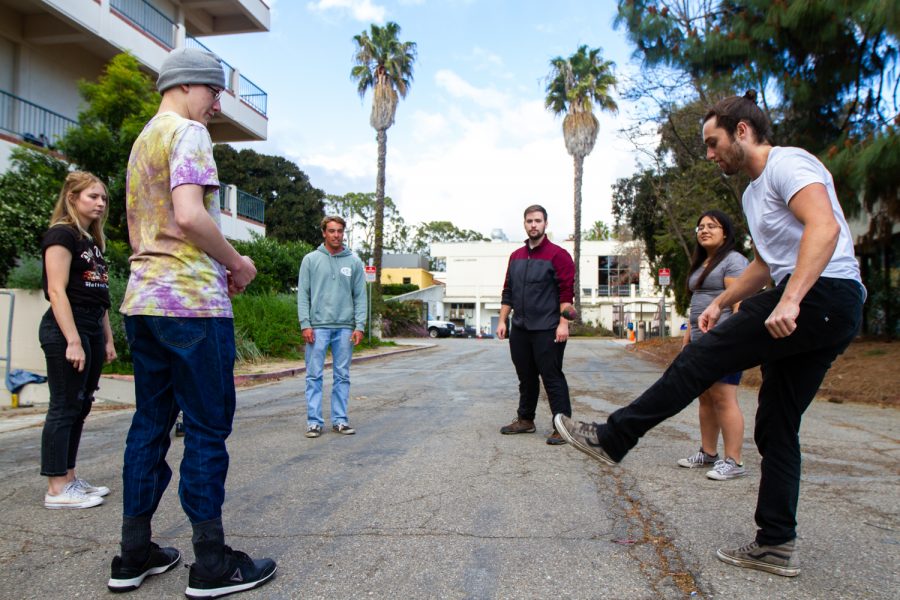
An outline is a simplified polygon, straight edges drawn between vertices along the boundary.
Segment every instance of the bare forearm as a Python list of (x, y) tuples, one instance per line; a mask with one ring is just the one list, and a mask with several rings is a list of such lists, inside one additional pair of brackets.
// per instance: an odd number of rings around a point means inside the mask
[(799, 303), (821, 275), (834, 253), (838, 240), (839, 228), (835, 223), (834, 227), (821, 226), (817, 227), (807, 226), (801, 238), (795, 270), (791, 275), (782, 297), (789, 301)]
[(70, 302), (65, 292), (57, 290), (51, 289), (48, 292), (50, 299), (51, 308), (55, 319), (67, 342), (71, 344), (76, 342), (80, 343), (80, 337), (75, 322)]
[(231, 271), (239, 267), (241, 256), (225, 238), (213, 220), (206, 212), (195, 214), (189, 221), (179, 224), (186, 239)]
[(757, 292), (769, 282), (770, 278), (770, 272), (767, 264), (755, 258), (748, 266), (740, 276), (718, 296), (712, 301), (721, 307), (728, 307), (736, 304)]

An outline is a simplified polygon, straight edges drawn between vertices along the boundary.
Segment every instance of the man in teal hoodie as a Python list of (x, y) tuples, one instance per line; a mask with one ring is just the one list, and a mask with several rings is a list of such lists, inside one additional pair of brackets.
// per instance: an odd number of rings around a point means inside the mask
[(333, 358), (333, 383), (331, 397), (331, 421), (333, 431), (346, 435), (355, 433), (348, 420), (347, 412), (350, 384), (350, 370), (352, 347), (362, 341), (365, 329), (367, 300), (364, 267), (360, 258), (342, 244), (346, 222), (340, 216), (325, 216), (321, 225), (324, 243), (303, 258), (299, 271), (298, 294), (298, 316), (305, 341), (306, 385), (305, 393), (308, 407), (306, 437), (315, 438), (322, 434), (324, 423), (322, 415), (322, 389), (324, 364), (327, 350), (330, 345)]

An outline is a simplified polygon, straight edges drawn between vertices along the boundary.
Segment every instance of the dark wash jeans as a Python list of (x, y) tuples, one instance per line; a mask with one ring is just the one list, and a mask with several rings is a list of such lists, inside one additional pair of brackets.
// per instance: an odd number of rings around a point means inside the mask
[(566, 343), (555, 343), (556, 329), (533, 331), (511, 326), (509, 336), (509, 341), (511, 356), (519, 381), (519, 405), (517, 413), (520, 419), (534, 420), (539, 396), (540, 386), (539, 377), (543, 381), (553, 415), (561, 413), (571, 417), (571, 409), (568, 385), (562, 370), (563, 360)]
[(736, 314), (686, 347), (655, 384), (629, 405), (614, 412), (598, 430), (601, 445), (615, 461), (620, 461), (648, 430), (687, 407), (702, 391), (727, 374), (761, 365), (763, 381), (759, 391), (754, 438), (762, 459), (760, 483), (755, 519), (758, 527), (756, 541), (761, 544), (776, 545), (794, 539), (801, 467), (799, 432), (802, 415), (811, 402), (834, 359), (845, 350), (860, 328), (863, 297), (862, 287), (856, 281), (820, 277), (801, 302), (796, 331), (786, 338), (773, 339), (763, 324), (780, 299), (786, 283), (745, 300)]
[(68, 344), (50, 308), (43, 316), (39, 328), (39, 340), (46, 359), (50, 401), (42, 434), (41, 455), (41, 476), (65, 476), (68, 470), (75, 468), (78, 450), (85, 420), (90, 412), (105, 359), (105, 336), (102, 319), (106, 309), (102, 307), (72, 306), (72, 312), (86, 357), (84, 370), (80, 373), (66, 359), (65, 354)]
[(124, 497), (123, 510), (125, 517), (151, 517), (171, 479), (172, 472), (165, 460), (170, 444), (170, 433), (180, 409), (185, 429), (184, 450), (180, 468), (179, 495), (183, 509), (193, 524), (220, 518), (229, 459), (225, 442), (231, 432), (236, 400), (233, 376), (235, 353), (233, 320), (229, 318), (187, 318), (140, 316), (126, 316), (125, 326), (133, 359), (135, 379), (136, 410), (127, 436), (123, 470)]

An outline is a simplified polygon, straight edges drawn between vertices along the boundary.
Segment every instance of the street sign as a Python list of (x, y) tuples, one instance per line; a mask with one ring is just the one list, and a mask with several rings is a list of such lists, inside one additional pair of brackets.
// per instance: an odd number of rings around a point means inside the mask
[(365, 279), (367, 283), (374, 283), (376, 280), (376, 268), (373, 266), (365, 266)]
[(668, 286), (670, 283), (670, 268), (660, 268), (658, 272), (659, 286)]

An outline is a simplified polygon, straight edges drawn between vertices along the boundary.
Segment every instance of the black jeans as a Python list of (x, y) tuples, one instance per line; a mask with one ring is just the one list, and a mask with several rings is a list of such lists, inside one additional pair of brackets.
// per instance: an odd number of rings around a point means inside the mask
[(801, 302), (796, 331), (786, 338), (774, 339), (763, 324), (780, 299), (786, 283), (745, 300), (736, 314), (684, 348), (659, 380), (628, 406), (614, 412), (598, 430), (601, 445), (615, 461), (620, 461), (648, 430), (687, 407), (702, 391), (727, 374), (761, 365), (763, 381), (759, 391), (754, 438), (762, 458), (760, 484), (755, 518), (758, 526), (756, 541), (761, 544), (776, 545), (794, 539), (801, 466), (799, 431), (802, 415), (811, 402), (834, 359), (845, 350), (859, 330), (863, 297), (862, 287), (856, 281), (820, 277)]
[(530, 331), (512, 326), (510, 330), (509, 341), (511, 355), (519, 381), (519, 397), (518, 418), (526, 420), (534, 420), (540, 390), (539, 377), (543, 381), (553, 415), (561, 413), (571, 417), (571, 409), (568, 385), (562, 370), (563, 359), (566, 343), (554, 343), (555, 330)]
[(41, 458), (41, 476), (64, 476), (70, 468), (74, 470), (84, 422), (91, 409), (105, 357), (105, 334), (102, 320), (106, 309), (102, 307), (89, 307), (73, 306), (72, 311), (86, 357), (84, 370), (79, 373), (65, 358), (67, 342), (55, 319), (51, 309), (46, 312), (41, 321), (39, 329), (39, 338), (46, 360), (50, 401), (42, 435)]

